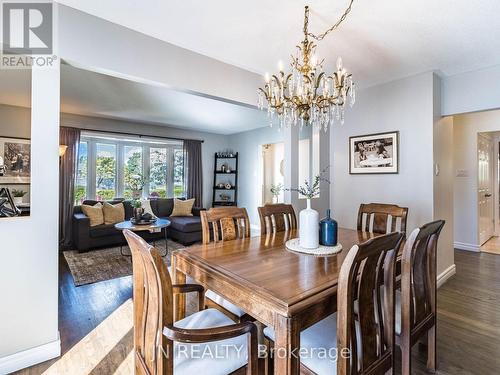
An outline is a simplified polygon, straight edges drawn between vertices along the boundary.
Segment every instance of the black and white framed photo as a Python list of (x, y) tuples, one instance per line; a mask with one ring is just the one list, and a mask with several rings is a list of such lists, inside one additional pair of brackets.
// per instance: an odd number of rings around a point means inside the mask
[(350, 137), (349, 142), (349, 170), (350, 174), (395, 174), (399, 173), (399, 131), (357, 136)]
[(29, 184), (30, 182), (31, 156), (29, 139), (15, 138), (8, 138), (0, 137), (0, 184)]

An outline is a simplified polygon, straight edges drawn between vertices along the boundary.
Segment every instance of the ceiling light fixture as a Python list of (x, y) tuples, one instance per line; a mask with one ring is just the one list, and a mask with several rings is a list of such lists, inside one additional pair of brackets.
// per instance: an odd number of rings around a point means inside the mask
[(350, 0), (350, 4), (344, 13), (334, 25), (322, 34), (318, 35), (313, 34), (308, 31), (309, 14), (309, 7), (305, 6), (304, 28), (304, 40), (297, 46), (298, 50), (297, 56), (292, 56), (292, 73), (285, 73), (281, 61), (279, 65), (279, 73), (271, 76), (267, 72), (265, 77), (266, 83), (264, 87), (259, 89), (258, 108), (263, 109), (266, 102), (271, 126), (277, 114), (280, 128), (300, 124), (300, 126), (311, 125), (326, 130), (336, 121), (343, 124), (346, 102), (352, 107), (355, 101), (355, 86), (351, 75), (344, 67), (340, 56), (337, 61), (337, 71), (328, 76), (323, 70), (323, 60), (319, 60), (315, 54), (316, 45), (309, 37), (317, 41), (321, 41), (341, 24), (350, 12), (354, 0)]

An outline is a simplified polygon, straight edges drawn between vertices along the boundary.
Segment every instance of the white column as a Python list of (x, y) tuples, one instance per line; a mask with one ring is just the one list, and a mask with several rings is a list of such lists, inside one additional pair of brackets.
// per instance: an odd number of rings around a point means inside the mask
[(2, 298), (2, 308), (0, 308), (0, 373), (7, 373), (45, 361), (60, 355), (60, 343), (58, 335), (58, 249), (59, 156), (58, 152), (59, 138), (60, 67), (42, 70), (34, 69), (32, 73), (31, 164), (31, 216), (6, 219), (0, 219), (0, 232), (2, 255), (2, 263), (0, 274), (0, 294)]
[[(283, 128), (284, 134), (284, 184), (286, 188), (298, 186), (298, 168), (299, 154), (298, 150), (299, 144), (299, 130), (298, 126), (291, 126), (288, 128)], [(284, 203), (293, 204), (296, 208), (298, 201), (298, 195), (296, 192), (284, 191)]]

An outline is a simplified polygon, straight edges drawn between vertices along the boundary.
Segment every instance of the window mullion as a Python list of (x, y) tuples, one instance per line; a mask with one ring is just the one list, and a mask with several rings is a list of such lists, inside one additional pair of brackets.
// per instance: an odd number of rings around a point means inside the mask
[(150, 196), (150, 146), (143, 146), (143, 175), (146, 181), (145, 186), (144, 184), (143, 194), (146, 198)]
[(122, 143), (116, 143), (116, 162), (115, 179), (116, 197), (124, 197), (124, 170), (125, 166), (124, 147)]
[(94, 140), (89, 140), (88, 147), (88, 182), (87, 180), (89, 192), (88, 197), (90, 199), (96, 199), (96, 144)]
[(173, 173), (174, 157), (173, 149), (172, 147), (168, 147), (166, 148), (167, 158), (166, 178), (167, 190), (167, 197), (173, 197), (174, 189), (173, 187), (174, 183)]

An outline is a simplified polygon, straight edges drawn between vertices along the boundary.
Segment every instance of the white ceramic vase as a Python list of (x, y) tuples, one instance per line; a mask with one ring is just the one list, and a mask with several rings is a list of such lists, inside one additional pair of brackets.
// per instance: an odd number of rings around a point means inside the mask
[(319, 215), (317, 211), (311, 208), (311, 200), (307, 198), (307, 208), (300, 211), (299, 218), (299, 233), (300, 245), (301, 247), (311, 249), (318, 248), (319, 244)]

